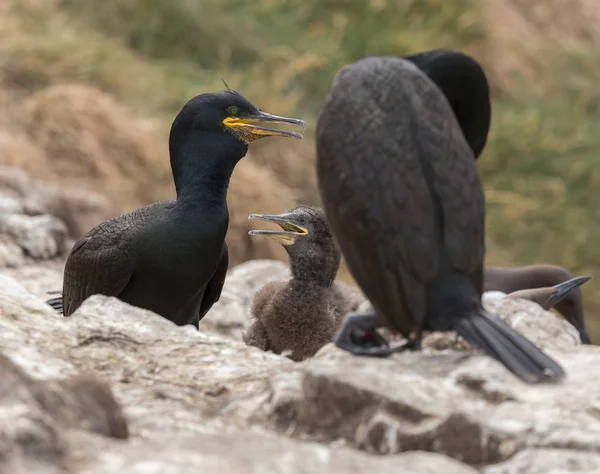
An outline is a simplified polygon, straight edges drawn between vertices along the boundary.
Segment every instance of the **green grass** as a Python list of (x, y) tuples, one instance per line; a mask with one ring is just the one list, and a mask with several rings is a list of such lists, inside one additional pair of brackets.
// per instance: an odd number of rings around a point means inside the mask
[[(167, 123), (188, 98), (202, 91), (222, 88), (221, 77), (267, 111), (304, 117), (312, 126), (335, 72), (346, 63), (367, 54), (399, 55), (437, 47), (455, 48), (476, 53), (487, 62), (495, 60), (485, 56), (489, 32), (480, 0), (253, 0), (69, 0), (40, 2), (12, 0), (11, 20), (18, 34), (2, 35), (2, 59), (31, 91), (59, 82), (87, 82), (107, 91), (142, 114), (159, 117)], [(526, 44), (538, 54), (533, 76), (513, 78), (510, 91), (494, 86), (492, 131), (487, 148), (478, 162), (486, 188), (490, 247), (489, 263), (524, 264), (544, 261), (563, 265), (576, 274), (587, 273), (600, 277), (600, 213), (598, 204), (600, 191), (600, 51), (587, 42), (556, 38), (552, 43)], [(600, 342), (600, 294), (595, 294), (596, 279), (585, 286), (586, 310), (595, 340)]]

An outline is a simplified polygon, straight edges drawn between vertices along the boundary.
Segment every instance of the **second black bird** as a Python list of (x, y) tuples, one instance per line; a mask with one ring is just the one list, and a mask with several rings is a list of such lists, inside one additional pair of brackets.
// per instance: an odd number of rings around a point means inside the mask
[[(317, 134), (317, 174), (320, 193), (328, 219), (352, 274), (374, 307), (376, 313), (349, 315), (336, 338), (336, 344), (358, 355), (382, 356), (410, 347), (419, 348), (422, 332), (429, 330), (443, 331), (453, 329), (468, 341), (482, 348), (527, 383), (560, 378), (565, 374), (561, 367), (532, 343), (482, 306), (485, 208), (484, 197), (473, 153), (444, 94), (422, 71), (409, 61), (391, 57), (369, 57), (346, 66), (337, 74), (319, 119)], [(383, 323), (409, 340), (408, 344), (392, 346), (373, 346), (372, 332)]]
[(226, 197), (230, 178), (236, 165), (245, 155), (251, 142), (264, 137), (275, 136), (302, 138), (301, 134), (272, 128), (270, 124), (280, 122), (304, 126), (301, 120), (275, 116), (263, 112), (239, 93), (229, 90), (223, 92), (202, 94), (188, 101), (173, 122), (169, 139), (170, 160), (177, 196), (175, 200), (158, 202), (101, 223), (75, 244), (66, 262), (62, 296), (48, 301), (57, 309), (63, 307), (65, 316), (72, 314), (86, 298), (94, 294), (114, 296), (127, 303), (150, 310), (180, 325), (191, 324), (198, 327), (200, 321), (220, 296), (228, 265), (228, 251), (225, 241), (229, 218)]

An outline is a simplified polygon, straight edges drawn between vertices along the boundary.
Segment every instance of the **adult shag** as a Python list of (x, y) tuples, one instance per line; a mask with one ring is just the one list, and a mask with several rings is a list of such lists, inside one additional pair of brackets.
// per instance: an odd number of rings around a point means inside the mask
[[(357, 355), (383, 356), (408, 348), (419, 348), (423, 330), (454, 330), (469, 342), (479, 346), (524, 381), (531, 382), (561, 378), (564, 374), (563, 369), (527, 339), (482, 307), (485, 203), (474, 154), (446, 97), (429, 77), (410, 61), (392, 57), (367, 57), (345, 67), (337, 74), (319, 119), (317, 133), (317, 174), (320, 193), (328, 219), (352, 274), (377, 312), (348, 315), (336, 338), (337, 345)], [(392, 345), (373, 345), (372, 333), (383, 323), (408, 339), (409, 343)]]
[(228, 226), (227, 190), (234, 167), (246, 154), (249, 144), (258, 139), (271, 136), (302, 138), (300, 133), (270, 128), (270, 124), (277, 122), (305, 126), (302, 120), (275, 116), (263, 112), (239, 93), (229, 90), (223, 92), (202, 94), (188, 101), (173, 122), (169, 140), (170, 161), (177, 195), (176, 200), (161, 201), (101, 223), (75, 244), (65, 265), (62, 296), (48, 301), (57, 309), (63, 306), (65, 316), (71, 315), (85, 299), (94, 294), (112, 295), (132, 305), (150, 310), (180, 325), (192, 324), (196, 326), (220, 296), (228, 265), (228, 251), (225, 239)]

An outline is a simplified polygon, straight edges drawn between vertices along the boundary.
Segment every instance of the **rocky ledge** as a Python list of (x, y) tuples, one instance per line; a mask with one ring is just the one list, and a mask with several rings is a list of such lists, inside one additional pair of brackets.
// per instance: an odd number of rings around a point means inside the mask
[(249, 261), (230, 270), (222, 297), (201, 324), (201, 331), (177, 326), (152, 313), (100, 295), (90, 297), (72, 317), (62, 318), (40, 299), (47, 290), (60, 288), (60, 265), (42, 267), (30, 265), (1, 272), (0, 285), (0, 365), (3, 375), (0, 385), (0, 473), (182, 473), (222, 471), (241, 473), (390, 472), (417, 473), (591, 473), (600, 471), (600, 385), (593, 373), (600, 361), (600, 348), (580, 344), (576, 332), (566, 322), (525, 300), (497, 301), (489, 306), (563, 364), (569, 375), (561, 384), (532, 386), (523, 384), (492, 359), (458, 344), (453, 334), (432, 334), (422, 352), (398, 354), (388, 359), (356, 358), (328, 344), (313, 358), (300, 363), (242, 344), (240, 334), (249, 322), (249, 304), (253, 295), (266, 281), (287, 276), (287, 267), (278, 261)]

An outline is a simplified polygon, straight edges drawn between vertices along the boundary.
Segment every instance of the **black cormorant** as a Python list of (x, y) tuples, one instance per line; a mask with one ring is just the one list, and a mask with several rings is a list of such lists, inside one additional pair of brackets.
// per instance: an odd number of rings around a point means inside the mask
[[(239, 93), (229, 90), (223, 92), (202, 94), (188, 101), (173, 122), (169, 139), (170, 160), (177, 195), (176, 200), (158, 202), (101, 223), (75, 244), (65, 265), (62, 299), (65, 317), (71, 315), (86, 298), (94, 294), (114, 296), (132, 305), (150, 310), (180, 325), (192, 324), (196, 326), (220, 296), (228, 265), (228, 252), (225, 240), (228, 224), (227, 191), (231, 175), (238, 161), (245, 156), (250, 143), (263, 137), (274, 136), (302, 138), (301, 134), (268, 127), (273, 123), (289, 123), (306, 127), (302, 120), (275, 116), (263, 112)], [(61, 308), (55, 297), (49, 301), (55, 308)]]
[(365, 298), (360, 292), (341, 282), (336, 282), (335, 278), (340, 265), (341, 253), (334, 240), (322, 209), (302, 205), (291, 209), (280, 215), (251, 214), (248, 219), (259, 219), (278, 224), (282, 230), (251, 230), (248, 234), (269, 236), (284, 246), (288, 255), (292, 278), (288, 281), (278, 281), (270, 282), (258, 291), (253, 300), (251, 311), (254, 321), (243, 337), (246, 344), (279, 354), (286, 351), (291, 351), (290, 358), (297, 361), (313, 356), (323, 345), (331, 342), (345, 315), (355, 310)]
[[(336, 337), (337, 345), (355, 354), (385, 356), (408, 347), (419, 348), (422, 332), (426, 330), (454, 330), (469, 342), (479, 346), (526, 382), (557, 379), (564, 375), (563, 369), (532, 343), (497, 317), (488, 313), (482, 306), (484, 245), (485, 202), (473, 151), (467, 142), (447, 99), (434, 82), (410, 61), (392, 57), (368, 57), (346, 66), (337, 74), (319, 119), (317, 133), (317, 178), (325, 212), (351, 272), (377, 312), (348, 315)], [(410, 340), (407, 344), (372, 345), (373, 337), (365, 341), (364, 335), (373, 333), (383, 323)]]

